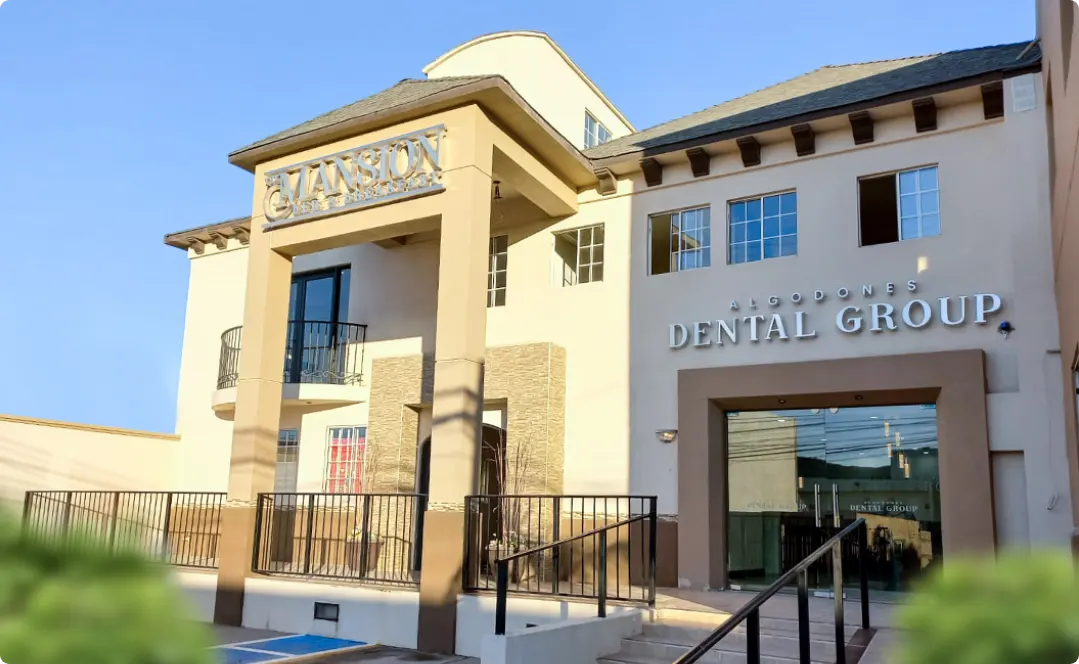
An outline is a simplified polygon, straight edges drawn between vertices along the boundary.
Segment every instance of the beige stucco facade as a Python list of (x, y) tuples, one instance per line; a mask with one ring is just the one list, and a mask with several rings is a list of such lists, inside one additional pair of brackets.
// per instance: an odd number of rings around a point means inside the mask
[[(1059, 379), (1069, 375), (1071, 350), (1061, 345), (1060, 278), (1052, 266), (1053, 231), (1044, 74), (1024, 69), (904, 91), (865, 104), (874, 118), (870, 141), (851, 138), (858, 109), (842, 107), (760, 124), (751, 137), (703, 132), (667, 148), (658, 144), (598, 158), (581, 153), (586, 110), (617, 137), (632, 133), (630, 124), (547, 36), (524, 32), (478, 38), (438, 58), (425, 69), (431, 81), (495, 74), (364, 115), (284, 134), (232, 154), (233, 162), (254, 174), (250, 218), (172, 235), (168, 243), (185, 248), (191, 268), (176, 428), (167, 474), (171, 489), (227, 491), (216, 602), (217, 620), (238, 622), (251, 560), (255, 500), (274, 490), (279, 430), (298, 430), (295, 492), (323, 492), (328, 486), (329, 430), (364, 426), (368, 471), (364, 491), (428, 494), (418, 621), (421, 647), (452, 651), (457, 594), (461, 589), (464, 498), (481, 490), (482, 424), (502, 430), (510, 456), (524, 451), (527, 471), (510, 473), (502, 487), (515, 493), (656, 496), (664, 523), (656, 549), (665, 584), (715, 588), (728, 585), (727, 512), (800, 511), (796, 429), (766, 435), (775, 449), (769, 458), (728, 465), (728, 459), (758, 445), (753, 434), (728, 441), (723, 417), (732, 412), (896, 404), (935, 406), (940, 438), (940, 513), (944, 553), (1068, 543), (1079, 504), (1073, 502), (1075, 455), (1065, 443), (1074, 433), (1074, 399)], [(445, 128), (437, 152), (442, 186), (299, 220), (276, 219), (267, 173), (434, 128)], [(366, 325), (357, 379), (343, 384), (294, 382), (282, 377), (293, 276), (348, 267), (348, 294), (339, 323)], [(859, 180), (924, 167), (937, 168), (940, 234), (862, 247)], [(797, 250), (791, 255), (743, 263), (729, 262), (729, 203), (779, 193), (797, 195)], [(654, 215), (701, 207), (709, 210), (704, 267), (653, 275)], [(568, 284), (557, 243), (565, 231), (602, 227), (602, 279)], [(243, 330), (235, 376), (224, 382), (223, 334), (240, 325)], [(924, 300), (931, 317), (923, 325), (904, 322), (901, 312), (911, 300)], [(491, 301), (492, 274), (504, 269), (504, 300)], [(795, 125), (812, 125), (814, 146), (796, 145)], [(430, 444), (429, 484), (418, 472), (425, 444)], [(914, 115), (932, 98), (932, 124)], [(505, 259), (491, 249), (491, 239), (505, 236)], [(720, 319), (739, 332), (721, 344)], [(990, 112), (993, 90), (1000, 92), (1004, 113)]]

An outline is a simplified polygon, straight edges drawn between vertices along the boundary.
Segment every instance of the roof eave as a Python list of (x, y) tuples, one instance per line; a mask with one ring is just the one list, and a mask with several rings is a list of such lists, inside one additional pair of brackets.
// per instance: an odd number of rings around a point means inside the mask
[(894, 93), (871, 99), (786, 117), (662, 145), (654, 147), (636, 149), (610, 156), (590, 158), (595, 168), (608, 167), (637, 159), (671, 153), (780, 128), (901, 102), (983, 84), (1029, 73), (1042, 71), (1040, 57), (1037, 62), (1027, 64), (1004, 70), (1000, 70)]
[(197, 249), (203, 245), (220, 241), (223, 247), (228, 239), (235, 238), (245, 245), (249, 236), (251, 219), (249, 216), (236, 218), (203, 226), (167, 234), (164, 238), (164, 244), (184, 250), (195, 248)]
[(253, 147), (240, 149), (229, 154), (229, 162), (253, 173), (258, 164), (307, 149), (418, 117), (473, 103), (492, 107), (493, 95), (503, 95), (532, 120), (542, 131), (552, 145), (556, 144), (564, 150), (568, 159), (564, 159), (563, 170), (575, 171), (567, 174), (579, 186), (582, 180), (593, 178), (591, 161), (570, 143), (521, 97), (503, 77), (494, 76), (443, 91), (383, 111), (367, 114)]

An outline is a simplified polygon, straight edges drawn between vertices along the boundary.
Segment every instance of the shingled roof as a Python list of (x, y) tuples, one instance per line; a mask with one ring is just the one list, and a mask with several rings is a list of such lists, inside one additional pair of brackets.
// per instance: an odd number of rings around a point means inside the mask
[(443, 77), (431, 79), (404, 79), (392, 87), (267, 137), (234, 151), (232, 155), (268, 145), (275, 142), (324, 128), (349, 120), (385, 111), (414, 102), (433, 95), (484, 80), (498, 78), (497, 76), (469, 76)]
[(904, 93), (962, 81), (974, 84), (978, 79), (1038, 69), (1041, 58), (1040, 50), (1026, 42), (962, 50), (933, 55), (838, 66), (827, 66), (795, 78), (709, 108), (608, 142), (585, 151), (585, 155), (593, 160), (616, 157), (633, 153), (661, 153), (666, 147), (697, 139), (734, 132), (739, 133), (763, 125), (794, 120), (862, 103), (872, 102)]

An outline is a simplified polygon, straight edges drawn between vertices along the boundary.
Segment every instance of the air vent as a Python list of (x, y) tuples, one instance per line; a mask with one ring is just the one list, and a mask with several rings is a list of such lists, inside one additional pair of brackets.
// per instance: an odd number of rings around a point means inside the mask
[(335, 623), (339, 621), (339, 604), (334, 603), (314, 602), (314, 619), (327, 621)]

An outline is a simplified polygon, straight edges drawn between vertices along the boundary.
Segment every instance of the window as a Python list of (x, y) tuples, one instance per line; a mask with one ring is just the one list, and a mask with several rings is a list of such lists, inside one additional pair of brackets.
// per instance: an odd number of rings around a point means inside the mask
[(490, 238), (489, 247), (488, 293), (487, 306), (491, 307), (504, 306), (506, 299), (506, 288), (508, 245), (508, 235), (503, 235)]
[(274, 493), (295, 493), (297, 490), (299, 431), (295, 429), (279, 430), (279, 439), (278, 439), (274, 489)]
[(710, 209), (705, 207), (653, 215), (649, 218), (649, 274), (655, 275), (706, 267), (710, 266)]
[(560, 271), (559, 277), (561, 286), (570, 286), (603, 281), (604, 228), (602, 224), (555, 234), (555, 245), (556, 261)]
[(859, 198), (861, 241), (862, 246), (867, 246), (940, 235), (939, 194), (937, 166), (908, 170), (883, 176), (864, 178), (859, 181)]
[(728, 204), (729, 229), (728, 236), (728, 263), (735, 264), (785, 256), (797, 255), (797, 196), (795, 191), (732, 202)]
[(584, 144), (585, 148), (591, 148), (611, 140), (612, 136), (609, 130), (586, 110), (585, 127), (585, 137)]
[(327, 462), (325, 477), (325, 492), (330, 493), (362, 493), (366, 456), (366, 427), (354, 426), (350, 427), (332, 427), (328, 429)]

